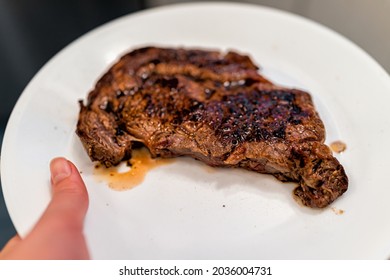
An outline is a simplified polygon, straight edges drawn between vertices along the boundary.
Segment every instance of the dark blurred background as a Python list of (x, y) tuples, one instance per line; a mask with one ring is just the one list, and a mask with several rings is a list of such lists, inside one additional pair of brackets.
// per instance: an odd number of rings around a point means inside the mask
[[(37, 71), (54, 55), (68, 44), (88, 31), (117, 17), (150, 7), (182, 2), (191, 2), (191, 0), (71, 0), (64, 1), (56, 0), (0, 0), (0, 143), (2, 142), (5, 126), (13, 107), (24, 88)], [(390, 0), (285, 0), (237, 0), (229, 2), (243, 2), (259, 4), (285, 10), (312, 19), (329, 27), (342, 34), (356, 43), (376, 59), (386, 70), (390, 72)], [(0, 187), (0, 249), (15, 232), (8, 215)]]

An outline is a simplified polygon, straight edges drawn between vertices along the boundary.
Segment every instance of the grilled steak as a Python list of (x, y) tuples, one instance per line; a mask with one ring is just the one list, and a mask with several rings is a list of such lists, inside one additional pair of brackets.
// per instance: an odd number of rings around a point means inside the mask
[(115, 165), (131, 157), (132, 146), (137, 142), (143, 143), (150, 151), (153, 157), (166, 157), (189, 156), (202, 161), (212, 166), (225, 167), (240, 167), (262, 173), (273, 174), (278, 180), (297, 182), (298, 186), (294, 191), (295, 196), (306, 206), (323, 208), (347, 191), (348, 179), (343, 168), (328, 147), (324, 144), (325, 132), (324, 126), (315, 109), (309, 94), (303, 91), (276, 86), (258, 73), (258, 68), (249, 57), (233, 52), (222, 54), (216, 51), (177, 49), (168, 49), (149, 47), (135, 50), (121, 58), (97, 83), (95, 87), (89, 94), (86, 106), (80, 101), (81, 108), (77, 128), (77, 132), (91, 159), (103, 163), (108, 167)]

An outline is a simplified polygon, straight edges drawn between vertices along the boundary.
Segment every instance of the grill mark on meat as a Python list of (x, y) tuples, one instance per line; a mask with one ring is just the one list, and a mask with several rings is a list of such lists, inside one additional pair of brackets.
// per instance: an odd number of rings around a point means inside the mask
[(175, 49), (165, 49), (149, 47), (136, 50), (122, 57), (97, 83), (94, 90), (89, 94), (86, 107), (80, 102), (81, 109), (77, 129), (78, 134), (92, 160), (100, 161), (108, 167), (130, 157), (133, 143), (140, 142), (147, 146), (153, 157), (172, 157), (186, 155), (200, 160), (212, 166), (231, 167), (239, 167), (258, 172), (273, 174), (278, 180), (297, 182), (298, 186), (294, 191), (295, 196), (305, 205), (312, 207), (325, 207), (346, 191), (348, 184), (348, 179), (343, 168), (324, 143), (325, 133), (324, 126), (315, 109), (309, 94), (303, 91), (275, 86), (257, 72), (259, 68), (246, 56), (231, 52), (224, 55), (215, 51)]

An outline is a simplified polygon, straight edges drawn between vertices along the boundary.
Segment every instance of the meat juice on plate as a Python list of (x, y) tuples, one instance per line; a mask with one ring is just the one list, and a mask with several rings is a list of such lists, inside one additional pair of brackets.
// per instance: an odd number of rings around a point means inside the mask
[(98, 179), (108, 183), (108, 186), (112, 189), (120, 191), (124, 190), (128, 190), (142, 183), (148, 171), (149, 171), (159, 166), (171, 163), (175, 160), (173, 159), (167, 159), (159, 158), (153, 159), (149, 152), (145, 147), (140, 149), (135, 149), (132, 151), (132, 155), (131, 159), (115, 167), (111, 167), (107, 168), (103, 165), (99, 164), (95, 165), (94, 173), (98, 178)]

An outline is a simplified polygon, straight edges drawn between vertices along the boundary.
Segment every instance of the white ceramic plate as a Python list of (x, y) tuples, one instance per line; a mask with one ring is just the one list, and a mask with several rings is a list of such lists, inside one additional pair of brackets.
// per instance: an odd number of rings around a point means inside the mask
[[(363, 51), (344, 38), (330, 30), (303, 18), (275, 10), (251, 5), (209, 3), (171, 6), (149, 10), (121, 18), (92, 31), (68, 46), (43, 67), (24, 91), (11, 116), (4, 139), (1, 167), (3, 189), (8, 209), (18, 232), (24, 236), (38, 219), (50, 199), (49, 173), (48, 166), (50, 159), (56, 156), (66, 156), (77, 164), (88, 186), (90, 204), (85, 230), (92, 256), (97, 259), (355, 259), (384, 259), (390, 256), (390, 191), (387, 173), (390, 167), (389, 130), (390, 79), (383, 69)], [(105, 183), (99, 183), (93, 175), (93, 166), (74, 132), (78, 116), (78, 99), (84, 99), (96, 81), (120, 55), (134, 48), (147, 45), (201, 47), (238, 50), (250, 54), (255, 61), (263, 67), (262, 72), (276, 83), (303, 88), (310, 91), (328, 130), (327, 142), (340, 139), (347, 144), (347, 151), (338, 157), (350, 177), (350, 188), (346, 194), (325, 210), (314, 210), (299, 206), (292, 197), (293, 184), (284, 184), (269, 176), (238, 170), (211, 170), (191, 159), (178, 159), (172, 164), (162, 166), (149, 172), (144, 182), (132, 190), (121, 192), (111, 190)]]

